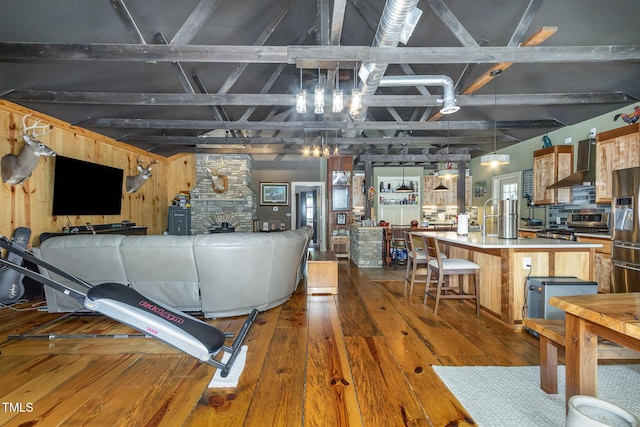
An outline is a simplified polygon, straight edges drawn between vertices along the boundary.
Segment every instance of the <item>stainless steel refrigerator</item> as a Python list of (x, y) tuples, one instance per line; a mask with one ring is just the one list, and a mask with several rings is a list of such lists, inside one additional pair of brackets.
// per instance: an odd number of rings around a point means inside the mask
[(612, 236), (613, 244), (612, 253), (613, 275), (612, 292), (618, 293), (631, 292), (640, 292), (640, 167), (617, 170), (613, 172), (613, 197), (612, 202), (613, 224), (613, 232)]

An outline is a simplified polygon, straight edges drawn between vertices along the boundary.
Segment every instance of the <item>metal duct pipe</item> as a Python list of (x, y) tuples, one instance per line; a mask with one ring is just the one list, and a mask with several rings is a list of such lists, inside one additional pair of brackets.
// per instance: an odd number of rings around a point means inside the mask
[(379, 82), (379, 87), (415, 86), (443, 86), (443, 106), (439, 112), (443, 114), (450, 114), (457, 111), (461, 108), (456, 105), (454, 94), (454, 84), (451, 78), (445, 75), (422, 76), (414, 75), (406, 75), (402, 76), (390, 76), (382, 77)]
[[(380, 22), (375, 35), (372, 47), (396, 47), (399, 42), (401, 33), (408, 15), (416, 8), (419, 0), (388, 0), (385, 5)], [(362, 66), (368, 73), (361, 86), (362, 95), (373, 95), (377, 90), (379, 83), (389, 64), (363, 63)], [(353, 115), (347, 114), (347, 117), (353, 121), (364, 121), (367, 114), (367, 110), (365, 106), (357, 115)], [(355, 131), (348, 131), (347, 133), (353, 133), (350, 137), (355, 136)]]

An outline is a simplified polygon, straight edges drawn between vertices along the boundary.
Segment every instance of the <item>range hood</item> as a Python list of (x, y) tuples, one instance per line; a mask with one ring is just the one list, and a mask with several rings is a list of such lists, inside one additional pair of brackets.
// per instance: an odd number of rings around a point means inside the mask
[(548, 190), (553, 189), (594, 184), (595, 180), (596, 140), (594, 139), (587, 139), (578, 142), (577, 159), (576, 172), (547, 187)]

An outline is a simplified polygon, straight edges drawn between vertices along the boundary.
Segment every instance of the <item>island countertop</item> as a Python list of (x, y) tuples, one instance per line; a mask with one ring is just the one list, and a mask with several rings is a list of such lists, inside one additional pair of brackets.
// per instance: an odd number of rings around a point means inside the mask
[[(437, 237), (442, 249), (449, 258), (458, 258), (468, 260), (480, 265), (480, 303), (484, 313), (495, 317), (516, 330), (522, 328), (522, 318), (527, 309), (526, 301), (528, 277), (555, 277), (560, 276), (575, 277), (585, 280), (593, 280), (595, 267), (594, 261), (595, 253), (603, 244), (595, 242), (579, 242), (556, 239), (536, 238), (501, 239), (496, 236), (484, 236), (478, 232), (473, 232), (466, 235), (459, 235), (455, 232), (412, 231), (414, 235), (433, 235)], [(472, 282), (466, 275), (449, 279), (462, 283), (463, 290), (468, 293), (477, 292)]]
[(566, 240), (542, 238), (531, 238), (503, 239), (496, 236), (484, 236), (479, 232), (473, 232), (466, 235), (459, 235), (455, 232), (424, 232), (418, 231), (413, 234), (425, 234), (435, 235), (440, 241), (445, 242), (464, 245), (480, 249), (567, 249), (590, 248), (600, 248), (603, 244), (580, 242)]

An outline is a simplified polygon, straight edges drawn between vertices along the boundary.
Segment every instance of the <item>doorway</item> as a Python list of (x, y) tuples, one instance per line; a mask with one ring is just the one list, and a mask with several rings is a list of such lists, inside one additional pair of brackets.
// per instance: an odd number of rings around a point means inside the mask
[(313, 227), (314, 231), (311, 247), (324, 251), (327, 250), (325, 235), (326, 223), (325, 225), (326, 211), (326, 184), (323, 182), (291, 182), (292, 192), (295, 200), (292, 204), (291, 215), (291, 228), (295, 229), (305, 225), (309, 225)]

